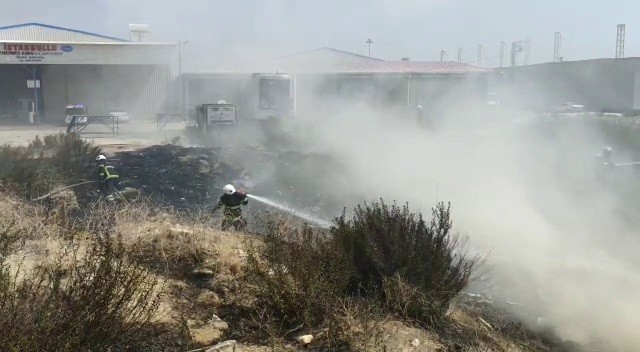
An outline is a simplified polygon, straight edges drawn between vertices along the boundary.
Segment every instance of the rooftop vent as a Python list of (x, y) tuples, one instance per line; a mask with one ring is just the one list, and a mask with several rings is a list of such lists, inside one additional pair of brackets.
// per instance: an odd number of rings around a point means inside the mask
[(129, 39), (132, 41), (142, 42), (148, 40), (151, 34), (150, 29), (148, 24), (129, 24)]

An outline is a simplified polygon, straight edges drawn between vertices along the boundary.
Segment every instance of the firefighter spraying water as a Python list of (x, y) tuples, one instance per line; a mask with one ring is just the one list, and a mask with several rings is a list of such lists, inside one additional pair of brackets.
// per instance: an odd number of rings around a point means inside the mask
[(248, 224), (242, 214), (242, 206), (248, 204), (248, 200), (251, 199), (266, 205), (286, 212), (316, 226), (323, 228), (329, 228), (331, 223), (314, 216), (287, 206), (259, 196), (249, 194), (243, 190), (237, 190), (232, 184), (228, 184), (223, 187), (223, 194), (220, 198), (218, 203), (213, 210), (214, 213), (218, 208), (223, 208), (223, 219), (221, 227), (221, 231), (227, 231), (233, 227), (236, 231), (243, 231)]
[(241, 205), (248, 205), (248, 198), (246, 192), (242, 190), (236, 190), (234, 186), (230, 184), (228, 184), (223, 187), (223, 195), (221, 196), (217, 205), (213, 210), (214, 211), (222, 207), (223, 209), (223, 219), (221, 227), (221, 231), (226, 231), (233, 227), (237, 231), (243, 231), (247, 224), (246, 221), (242, 215)]
[(269, 206), (273, 207), (286, 212), (310, 223), (322, 228), (328, 228), (332, 225), (330, 222), (323, 220), (314, 216), (278, 203), (273, 201), (266, 198), (253, 195), (246, 195), (250, 198), (257, 201)]

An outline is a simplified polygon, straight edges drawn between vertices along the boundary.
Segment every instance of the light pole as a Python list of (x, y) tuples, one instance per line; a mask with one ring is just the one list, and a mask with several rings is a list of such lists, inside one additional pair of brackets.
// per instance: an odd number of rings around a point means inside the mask
[(180, 109), (180, 113), (183, 113), (184, 109), (183, 102), (184, 82), (182, 72), (182, 51), (185, 46), (190, 42), (188, 41), (179, 41), (178, 44), (178, 67), (179, 75), (180, 93), (179, 91), (180, 97), (179, 101)]
[(367, 44), (368, 44), (368, 57), (371, 57), (371, 44), (373, 44), (374, 43), (372, 39), (368, 39), (364, 42)]

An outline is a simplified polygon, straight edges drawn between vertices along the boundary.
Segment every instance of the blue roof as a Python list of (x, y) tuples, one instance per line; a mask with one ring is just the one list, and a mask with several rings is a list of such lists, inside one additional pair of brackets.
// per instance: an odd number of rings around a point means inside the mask
[(0, 27), (0, 30), (3, 30), (24, 27), (33, 26), (37, 26), (50, 29), (61, 30), (81, 34), (92, 36), (100, 38), (118, 41), (123, 42), (128, 42), (130, 41), (125, 39), (108, 36), (103, 35), (95, 33), (73, 29), (56, 26), (33, 22), (31, 23), (26, 23), (14, 25)]

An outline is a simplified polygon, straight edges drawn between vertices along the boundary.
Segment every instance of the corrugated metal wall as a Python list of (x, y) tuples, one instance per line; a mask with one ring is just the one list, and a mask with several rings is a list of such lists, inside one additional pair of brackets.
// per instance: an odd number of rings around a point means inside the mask
[(570, 101), (582, 104), (590, 111), (600, 111), (604, 110), (623, 111), (635, 109), (636, 79), (636, 74), (640, 72), (640, 58), (627, 58), (625, 59), (602, 59), (531, 65), (518, 67), (514, 69), (505, 69), (505, 89), (516, 103), (528, 103), (531, 108), (538, 109), (548, 109), (555, 105)]
[(164, 104), (167, 98), (168, 87), (170, 78), (170, 66), (155, 66), (145, 85), (140, 94), (135, 101), (131, 114), (132, 118), (139, 119), (145, 119), (152, 120), (157, 114), (161, 112)]
[(166, 98), (169, 75), (169, 66), (134, 65), (110, 66), (90, 65), (72, 65), (66, 66), (50, 65), (43, 67), (42, 84), (42, 90), (44, 98), (44, 110), (47, 121), (52, 122), (61, 121), (64, 117), (64, 107), (68, 104), (82, 104), (87, 106), (89, 114), (96, 115), (106, 114), (110, 109), (118, 108), (127, 110), (133, 119), (152, 119), (159, 113)]

